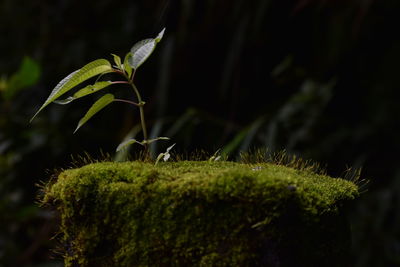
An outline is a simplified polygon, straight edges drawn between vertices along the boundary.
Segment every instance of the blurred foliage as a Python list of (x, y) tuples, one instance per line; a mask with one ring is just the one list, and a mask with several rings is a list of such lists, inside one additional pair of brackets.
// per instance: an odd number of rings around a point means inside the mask
[(34, 61), (30, 57), (25, 57), (18, 71), (14, 74), (8, 79), (4, 75), (1, 79), (0, 86), (1, 95), (5, 102), (11, 101), (18, 92), (20, 90), (33, 85), (37, 82), (40, 76), (40, 66)]
[[(109, 113), (96, 118), (76, 136), (70, 130), (94, 99), (84, 100), (70, 108), (54, 106), (45, 111), (30, 125), (29, 119), (61, 78), (85, 63), (108, 53), (123, 54), (138, 40), (153, 36), (166, 25), (165, 39), (138, 77), (138, 86), (143, 90), (151, 136), (169, 136), (176, 145), (173, 150), (181, 152), (205, 149), (211, 153), (220, 148), (234, 159), (239, 151), (259, 147), (268, 147), (272, 150), (286, 149), (290, 153), (327, 164), (328, 175), (341, 176), (346, 166), (363, 167), (362, 177), (371, 179), (369, 190), (350, 212), (354, 235), (354, 266), (396, 266), (400, 264), (400, 233), (398, 225), (400, 210), (399, 192), (400, 168), (397, 162), (400, 145), (398, 129), (400, 109), (396, 99), (400, 79), (396, 69), (400, 58), (400, 38), (395, 31), (400, 5), (399, 1), (350, 0), (346, 1), (316, 0), (277, 1), (269, 0), (201, 1), (187, 0), (87, 1), (61, 0), (53, 1), (1, 0), (0, 5), (0, 34), (7, 37), (1, 43), (0, 74), (4, 74), (0, 80), (0, 165), (1, 217), (0, 252), (0, 265), (22, 260), (26, 265), (43, 262), (49, 255), (40, 229), (52, 218), (32, 206), (36, 190), (34, 184), (49, 177), (45, 170), (68, 165), (71, 156), (88, 151), (94, 158), (102, 152), (114, 154), (115, 146), (126, 136), (141, 135), (137, 130), (139, 119), (132, 107), (121, 105), (110, 106)], [(152, 148), (154, 153), (165, 151), (168, 143)], [(14, 78), (15, 89), (4, 93), (6, 87)], [(20, 259), (36, 243), (37, 250)], [(33, 61), (22, 60), (24, 55), (32, 55)], [(120, 161), (125, 155), (118, 155)]]
[[(30, 57), (24, 57), (19, 69), (8, 78), (4, 75), (1, 82), (0, 93), (0, 130), (0, 211), (1, 215), (0, 226), (0, 266), (10, 266), (14, 264), (25, 265), (34, 261), (43, 262), (47, 261), (51, 246), (49, 240), (56, 230), (54, 226), (53, 215), (47, 211), (40, 210), (34, 199), (36, 189), (34, 185), (38, 180), (35, 176), (39, 170), (32, 169), (30, 158), (38, 156), (38, 152), (45, 147), (46, 139), (37, 132), (45, 129), (31, 129), (26, 118), (26, 98), (22, 95), (23, 91), (39, 82), (41, 70), (40, 65)], [(45, 163), (40, 166), (45, 168)]]

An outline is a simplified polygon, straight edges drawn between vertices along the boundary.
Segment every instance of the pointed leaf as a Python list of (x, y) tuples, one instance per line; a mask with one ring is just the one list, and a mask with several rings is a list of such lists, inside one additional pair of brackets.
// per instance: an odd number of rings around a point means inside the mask
[(157, 43), (160, 42), (163, 37), (164, 33), (166, 28), (163, 28), (162, 30), (155, 39), (155, 40)]
[(114, 98), (114, 95), (110, 94), (107, 94), (103, 96), (95, 102), (84, 116), (79, 122), (77, 127), (74, 132), (74, 133), (84, 124), (92, 117), (106, 106), (112, 102), (113, 102)]
[(155, 49), (156, 43), (154, 39), (146, 39), (137, 43), (133, 46), (131, 50), (132, 55), (133, 56), (128, 58), (128, 62), (131, 67), (135, 69), (139, 68), (147, 59)]
[(170, 150), (175, 146), (175, 142), (174, 144), (167, 148), (166, 152), (163, 154), (163, 158), (164, 162), (168, 161), (168, 160), (171, 156), (169, 152), (170, 152)]
[(170, 157), (171, 156), (169, 152), (170, 152), (170, 150), (175, 146), (175, 142), (174, 144), (167, 148), (166, 152), (164, 153), (163, 160), (166, 161), (167, 161)]
[(117, 150), (116, 148), (116, 152), (120, 152), (119, 151), (134, 143), (139, 143), (137, 144), (143, 145), (143, 144), (135, 139), (130, 139), (126, 141), (125, 141), (118, 145)]
[(150, 144), (156, 141), (161, 140), (168, 140), (171, 138), (165, 137), (158, 137), (154, 139), (145, 140), (140, 143), (145, 144)]
[(49, 104), (56, 99), (58, 94), (64, 86), (66, 84), (70, 81), (73, 76), (77, 74), (80, 70), (76, 70), (70, 74), (58, 83), (56, 87), (53, 90), (45, 102), (40, 108), (34, 115), (31, 119), (30, 121), (32, 121), (42, 109), (43, 109)]
[(128, 58), (128, 62), (132, 68), (136, 69), (144, 63), (154, 50), (156, 46), (157, 43), (160, 42), (163, 36), (165, 29), (165, 27), (158, 35), (155, 39), (151, 39), (153, 38), (143, 40), (137, 43), (132, 47), (130, 51), (132, 55), (132, 56)]
[[(168, 154), (170, 150), (174, 147), (176, 143), (174, 143), (174, 144), (167, 148), (166, 151)], [(169, 138), (168, 137), (168, 139), (169, 139)]]
[(213, 154), (214, 155), (210, 157), (208, 161), (210, 162), (215, 161), (217, 161), (222, 157), (217, 154), (219, 153), (221, 149), (219, 149)]
[(167, 161), (170, 157), (171, 156), (169, 152), (175, 145), (175, 142), (174, 144), (167, 148), (165, 153), (160, 153), (157, 158), (155, 164), (156, 166), (160, 160), (163, 159), (165, 161)]
[(112, 54), (111, 55), (113, 56), (114, 60), (115, 63), (118, 68), (121, 69), (121, 65), (122, 65), (121, 59), (118, 55)]
[(38, 113), (42, 110), (49, 104), (70, 90), (77, 85), (87, 80), (88, 79), (104, 72), (110, 71), (112, 69), (111, 65), (109, 61), (104, 59), (98, 59), (86, 65), (82, 68), (70, 74), (59, 83), (53, 90), (45, 102), (36, 113), (31, 120), (32, 121)]
[(81, 89), (74, 94), (74, 95), (62, 100), (55, 100), (54, 103), (64, 105), (70, 103), (75, 100), (77, 99), (96, 92), (107, 87), (108, 86), (112, 84), (112, 82), (110, 81), (100, 81), (102, 82), (97, 82), (93, 85), (89, 85)]
[(129, 78), (131, 77), (132, 73), (132, 69), (128, 61), (129, 61), (129, 58), (133, 56), (132, 55), (129, 51), (129, 53), (127, 53), (124, 59), (123, 67), (127, 74)]

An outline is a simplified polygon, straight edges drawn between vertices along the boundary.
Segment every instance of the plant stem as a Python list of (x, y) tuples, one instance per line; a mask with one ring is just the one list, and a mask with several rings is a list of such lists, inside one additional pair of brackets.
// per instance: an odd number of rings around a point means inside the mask
[[(137, 97), (138, 101), (138, 105), (140, 113), (141, 124), (143, 133), (143, 141), (147, 141), (148, 137), (147, 135), (147, 131), (145, 119), (144, 114), (144, 106), (145, 102), (143, 100), (142, 102), (141, 96), (137, 88), (134, 84), (133, 81), (130, 81), (129, 83), (132, 87)], [(144, 144), (145, 150), (145, 155), (148, 156), (148, 144), (146, 143)]]
[[(143, 142), (148, 140), (146, 124), (144, 114), (144, 108), (145, 102), (143, 101), (139, 92), (133, 81), (136, 71), (134, 68), (132, 71), (132, 73), (130, 77), (128, 76), (126, 72), (120, 70), (114, 69), (114, 72), (119, 74), (123, 76), (128, 80), (126, 81), (118, 81), (113, 83), (125, 83), (131, 85), (136, 95), (138, 102), (138, 103), (133, 102), (131, 101), (120, 99), (114, 99), (114, 101), (124, 102), (127, 103), (135, 105), (139, 107), (141, 123), (141, 125), (143, 133)], [(145, 148), (144, 154), (147, 159), (149, 156), (149, 148), (148, 143), (144, 142), (144, 150)]]
[(111, 84), (129, 84), (129, 82), (127, 81), (115, 81), (111, 82)]
[(126, 73), (118, 69), (113, 68), (112, 72), (119, 74), (125, 77), (128, 75), (124, 74)]
[(132, 101), (127, 100), (123, 99), (115, 99), (112, 101), (118, 102), (122, 102), (137, 106), (138, 107), (142, 106), (141, 105)]

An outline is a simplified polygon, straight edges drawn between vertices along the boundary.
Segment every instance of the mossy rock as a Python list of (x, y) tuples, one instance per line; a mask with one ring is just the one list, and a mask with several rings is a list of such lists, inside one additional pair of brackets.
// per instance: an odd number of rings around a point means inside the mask
[(358, 196), (358, 188), (354, 183), (338, 178), (333, 178), (308, 171), (265, 163), (254, 165), (230, 162), (203, 162), (181, 161), (154, 165), (149, 163), (137, 162), (115, 163), (108, 162), (91, 164), (62, 172), (54, 183), (48, 184), (45, 188), (44, 202), (57, 207), (61, 217), (61, 232), (66, 266), (345, 266), (350, 244), (350, 234), (344, 211), (347, 203)]

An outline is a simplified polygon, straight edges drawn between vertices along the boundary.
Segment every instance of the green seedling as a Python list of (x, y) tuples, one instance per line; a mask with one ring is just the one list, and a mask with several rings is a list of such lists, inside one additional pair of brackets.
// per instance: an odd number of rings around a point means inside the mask
[(219, 155), (221, 149), (219, 149), (213, 154), (214, 155), (210, 157), (208, 161), (210, 162), (217, 161), (221, 159), (221, 155)]
[[(117, 147), (117, 151), (121, 150), (134, 143), (144, 146), (146, 155), (148, 154), (148, 150), (149, 144), (158, 140), (164, 140), (168, 137), (160, 137), (152, 139), (148, 139), (146, 124), (144, 113), (144, 107), (145, 103), (142, 98), (140, 93), (134, 82), (134, 78), (138, 68), (145, 62), (152, 53), (162, 38), (165, 30), (165, 27), (156, 38), (149, 38), (136, 43), (126, 55), (123, 62), (119, 56), (112, 54), (115, 65), (112, 65), (107, 59), (98, 59), (89, 63), (80, 69), (75, 71), (70, 74), (57, 84), (46, 100), (33, 117), (31, 121), (36, 117), (38, 113), (51, 103), (55, 103), (63, 105), (71, 103), (75, 100), (102, 90), (109, 86), (117, 84), (126, 84), (132, 89), (135, 96), (136, 96), (137, 102), (125, 99), (116, 99), (113, 94), (108, 93), (99, 98), (89, 109), (86, 114), (82, 117), (77, 126), (74, 133), (98, 112), (111, 103), (116, 102), (122, 102), (134, 105), (139, 108), (143, 136), (143, 140), (139, 141), (135, 139), (128, 140), (122, 143)], [(65, 94), (87, 80), (98, 75), (98, 77), (94, 84), (86, 86), (77, 91), (71, 96), (64, 99), (59, 98)], [(112, 73), (122, 76), (123, 80), (111, 81), (100, 81), (102, 75)]]
[(163, 159), (164, 161), (165, 162), (169, 160), (171, 156), (170, 154), (170, 150), (176, 145), (174, 144), (172, 145), (166, 149), (166, 152), (162, 153), (159, 154), (156, 160), (155, 165), (157, 165), (160, 160)]

